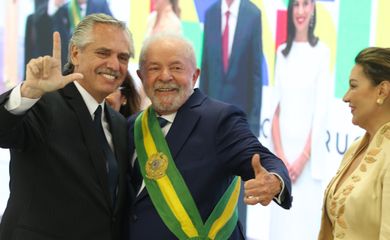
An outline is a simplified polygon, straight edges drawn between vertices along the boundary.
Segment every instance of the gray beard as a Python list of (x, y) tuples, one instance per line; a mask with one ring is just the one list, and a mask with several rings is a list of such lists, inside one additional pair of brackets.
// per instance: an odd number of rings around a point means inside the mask
[(156, 97), (153, 93), (153, 95), (149, 97), (156, 112), (177, 112), (179, 108), (183, 105), (192, 94), (193, 93), (193, 89), (192, 88), (185, 90), (181, 88), (180, 87), (179, 94), (175, 96), (161, 97)]

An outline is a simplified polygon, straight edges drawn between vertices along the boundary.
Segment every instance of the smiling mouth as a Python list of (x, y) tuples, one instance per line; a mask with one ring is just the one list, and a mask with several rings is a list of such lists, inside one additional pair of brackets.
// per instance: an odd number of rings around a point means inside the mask
[(112, 75), (106, 74), (100, 74), (107, 79), (114, 80), (118, 77)]
[(299, 18), (296, 18), (296, 22), (300, 24), (302, 24), (304, 22), (305, 18), (301, 17), (297, 17)]
[(176, 89), (174, 88), (159, 88), (155, 90), (158, 92), (169, 92), (176, 91)]

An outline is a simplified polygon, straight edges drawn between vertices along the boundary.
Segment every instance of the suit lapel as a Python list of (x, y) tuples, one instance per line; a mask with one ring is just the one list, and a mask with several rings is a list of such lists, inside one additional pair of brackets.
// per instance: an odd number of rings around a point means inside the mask
[(167, 142), (172, 156), (174, 161), (176, 161), (176, 158), (184, 144), (185, 144), (197, 122), (199, 120), (200, 116), (198, 112), (194, 111), (194, 108), (200, 105), (205, 98), (205, 96), (198, 91), (200, 90), (196, 90), (192, 96), (188, 100), (179, 110), (171, 127), (166, 137)]
[[(117, 203), (114, 210), (115, 213), (118, 209), (118, 205), (119, 207), (118, 201), (123, 198), (121, 189), (126, 189), (123, 185), (125, 183), (125, 179), (127, 168), (128, 158), (128, 151), (127, 151), (122, 148), (128, 149), (127, 136), (124, 140), (121, 136), (128, 135), (122, 131), (127, 130), (122, 128), (123, 125), (119, 122), (118, 116), (114, 110), (105, 103), (106, 114), (107, 120), (109, 124), (113, 143), (115, 151), (115, 156), (118, 162), (119, 175), (118, 178), (118, 190)], [(124, 150), (127, 153), (125, 156), (123, 154)], [(125, 159), (122, 158), (125, 157)]]
[(218, 71), (222, 72), (222, 77), (225, 73), (224, 72), (222, 61), (222, 42), (221, 11), (221, 5), (219, 2), (216, 7), (212, 9), (212, 11), (210, 15), (210, 20), (207, 21), (210, 25), (208, 29), (211, 30), (206, 34), (210, 34), (211, 43), (211, 46), (215, 47), (215, 50), (210, 51), (215, 54), (214, 56), (210, 56), (208, 57), (213, 59), (211, 64), (215, 67), (219, 68)]
[(249, 32), (247, 27), (249, 26), (248, 19), (248, 18), (245, 13), (245, 10), (246, 4), (245, 0), (241, 0), (238, 13), (237, 23), (234, 35), (233, 43), (229, 60), (229, 66), (228, 71), (226, 74), (227, 80), (228, 78), (229, 74), (232, 70), (232, 66), (239, 66), (239, 63), (234, 62), (238, 61), (238, 57), (241, 51), (246, 47), (241, 44), (247, 44), (247, 42), (246, 41), (242, 41), (243, 37), (244, 36)]
[(110, 204), (107, 204), (111, 202), (109, 195), (107, 173), (104, 156), (100, 146), (99, 148), (98, 138), (95, 130), (93, 124), (92, 120), (87, 107), (85, 103), (77, 89), (73, 83), (66, 86), (62, 91), (65, 97), (71, 106), (74, 110), (76, 114), (80, 124), (80, 130), (83, 136), (94, 166), (102, 189), (104, 193), (106, 199), (106, 206), (110, 206)]

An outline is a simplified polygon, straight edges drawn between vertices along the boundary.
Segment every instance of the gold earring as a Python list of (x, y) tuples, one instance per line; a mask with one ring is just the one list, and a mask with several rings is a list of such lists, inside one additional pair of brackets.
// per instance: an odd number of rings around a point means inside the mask
[(376, 102), (378, 105), (382, 105), (384, 101), (382, 98), (378, 98)]
[(124, 106), (126, 105), (126, 101), (124, 101), (124, 103), (123, 101), (121, 105)]

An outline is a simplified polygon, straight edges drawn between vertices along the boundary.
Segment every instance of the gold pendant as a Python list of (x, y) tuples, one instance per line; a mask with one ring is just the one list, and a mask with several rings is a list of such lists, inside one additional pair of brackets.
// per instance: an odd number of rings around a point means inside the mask
[(145, 169), (146, 171), (146, 177), (150, 179), (156, 180), (161, 178), (165, 176), (168, 165), (168, 158), (164, 153), (160, 152), (154, 154), (149, 157), (146, 163)]

